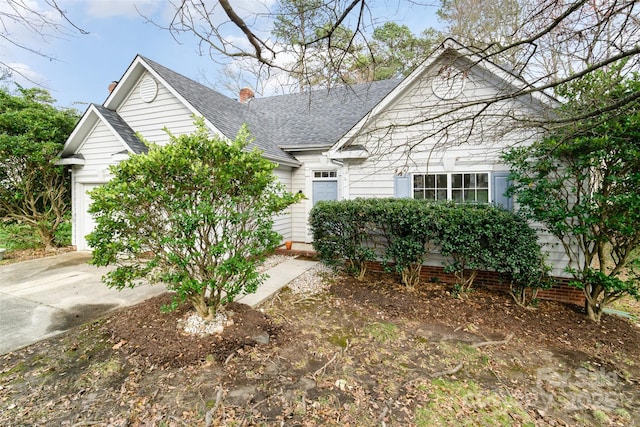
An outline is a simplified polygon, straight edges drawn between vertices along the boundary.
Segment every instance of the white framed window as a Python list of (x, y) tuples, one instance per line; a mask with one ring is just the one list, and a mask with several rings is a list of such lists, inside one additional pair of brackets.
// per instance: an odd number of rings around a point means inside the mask
[(489, 173), (461, 173), (459, 174), (451, 174), (451, 200), (458, 202), (466, 202), (489, 203)]
[(442, 173), (438, 174), (413, 174), (413, 198), (418, 199), (435, 200), (439, 201), (448, 200), (459, 202), (489, 203), (489, 173)]
[(335, 170), (319, 170), (313, 172), (314, 176), (314, 180), (325, 179), (331, 179), (335, 180), (337, 177), (337, 171)]
[(448, 199), (448, 178), (447, 174), (417, 174), (413, 176), (413, 197), (417, 199), (439, 200), (442, 201)]

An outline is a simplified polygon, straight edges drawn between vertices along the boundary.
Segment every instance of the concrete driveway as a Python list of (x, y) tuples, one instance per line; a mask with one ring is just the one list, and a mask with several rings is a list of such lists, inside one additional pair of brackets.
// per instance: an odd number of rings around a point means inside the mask
[(133, 289), (117, 290), (108, 288), (100, 279), (109, 269), (96, 267), (88, 264), (90, 252), (71, 252), (55, 256), (0, 266), (0, 355), (63, 332), (77, 325), (82, 324), (114, 309), (135, 304), (165, 291), (162, 285), (152, 286), (146, 285)]

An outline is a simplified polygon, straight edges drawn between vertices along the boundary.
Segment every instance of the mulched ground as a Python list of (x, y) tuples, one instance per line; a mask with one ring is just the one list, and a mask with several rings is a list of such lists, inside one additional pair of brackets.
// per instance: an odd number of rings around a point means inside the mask
[(61, 254), (69, 252), (75, 251), (75, 246), (67, 246), (52, 249), (48, 251), (42, 248), (29, 249), (13, 250), (5, 252), (3, 258), (0, 262), (1, 265), (24, 261), (33, 259), (37, 259)]
[[(503, 339), (510, 334), (528, 345), (547, 347), (559, 350), (585, 353), (603, 360), (615, 360), (622, 354), (640, 361), (640, 329), (627, 320), (614, 316), (603, 316), (600, 325), (588, 320), (581, 307), (542, 300), (534, 309), (524, 309), (513, 302), (510, 296), (499, 292), (477, 289), (459, 298), (451, 296), (445, 284), (424, 283), (414, 292), (408, 292), (391, 276), (370, 272), (362, 282), (348, 276), (342, 276), (330, 289), (331, 294), (373, 313), (380, 313), (389, 318), (407, 318), (446, 325), (456, 330), (464, 330), (471, 325), (471, 331), (487, 340)], [(289, 338), (286, 327), (278, 326), (266, 315), (245, 305), (234, 303), (228, 305), (226, 310), (235, 323), (221, 334), (201, 337), (187, 335), (176, 327), (177, 321), (189, 314), (189, 307), (184, 305), (173, 313), (161, 313), (160, 306), (170, 303), (170, 295), (161, 295), (141, 304), (121, 311), (106, 322), (103, 328), (109, 334), (111, 342), (127, 354), (140, 356), (152, 364), (177, 367), (190, 365), (213, 358), (222, 362), (238, 349), (255, 346), (257, 339), (265, 334), (277, 345), (278, 337)]]
[(511, 334), (533, 345), (590, 353), (604, 359), (615, 358), (622, 352), (636, 360), (640, 360), (640, 328), (627, 320), (616, 316), (603, 315), (600, 323), (596, 324), (586, 318), (584, 309), (573, 305), (543, 300), (529, 310), (516, 305), (508, 294), (481, 289), (476, 289), (459, 298), (452, 297), (444, 284), (423, 283), (415, 293), (408, 293), (393, 277), (373, 273), (360, 282), (350, 277), (345, 277), (331, 288), (331, 292), (342, 298), (347, 298), (363, 305), (374, 307), (393, 317), (404, 317), (409, 316), (426, 321), (437, 321), (455, 328), (463, 328), (470, 324), (489, 339), (493, 336), (505, 336)]
[(270, 319), (258, 310), (254, 310), (245, 304), (231, 303), (226, 306), (225, 311), (228, 317), (234, 321), (233, 325), (225, 327), (223, 333), (201, 337), (184, 333), (177, 325), (178, 320), (186, 317), (191, 312), (187, 304), (170, 313), (162, 313), (160, 309), (171, 302), (171, 297), (168, 293), (153, 298), (140, 305), (125, 309), (108, 319), (102, 329), (109, 334), (111, 342), (128, 355), (141, 357), (150, 365), (181, 367), (200, 363), (212, 358), (218, 361), (224, 361), (238, 349), (255, 346), (266, 333), (271, 341), (276, 338), (281, 328), (274, 325)]
[[(587, 320), (580, 308), (542, 300), (534, 311), (517, 306), (507, 294), (480, 289), (455, 299), (444, 284), (425, 283), (410, 293), (393, 276), (371, 273), (362, 281), (336, 274), (327, 293), (299, 295), (286, 290), (257, 310), (241, 304), (229, 304), (226, 312), (235, 323), (218, 335), (199, 337), (185, 335), (176, 325), (189, 314), (186, 305), (172, 313), (161, 313), (160, 307), (170, 302), (170, 295), (162, 295), (135, 306), (126, 308), (68, 333), (0, 357), (0, 425), (37, 425), (166, 426), (267, 425), (317, 426), (332, 425), (532, 425), (548, 426), (599, 425), (633, 425), (640, 422), (640, 327), (627, 320), (605, 315), (599, 325)], [(567, 404), (585, 404), (576, 409)]]

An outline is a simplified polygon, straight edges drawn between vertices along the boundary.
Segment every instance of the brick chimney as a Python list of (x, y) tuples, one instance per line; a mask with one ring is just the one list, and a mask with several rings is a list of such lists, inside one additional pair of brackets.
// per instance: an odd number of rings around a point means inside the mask
[(118, 83), (117, 81), (113, 81), (109, 84), (108, 89), (109, 93), (112, 93), (113, 91), (116, 87)]
[(254, 91), (251, 89), (247, 87), (240, 89), (239, 96), (239, 102), (241, 103), (245, 103), (249, 101), (251, 99), (255, 97)]

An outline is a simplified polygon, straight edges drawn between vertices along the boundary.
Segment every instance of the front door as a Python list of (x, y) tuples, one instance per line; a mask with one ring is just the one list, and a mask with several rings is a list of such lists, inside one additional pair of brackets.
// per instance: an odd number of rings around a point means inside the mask
[(314, 205), (319, 201), (329, 201), (338, 199), (338, 188), (337, 181), (325, 180), (320, 181), (313, 181), (312, 196)]

